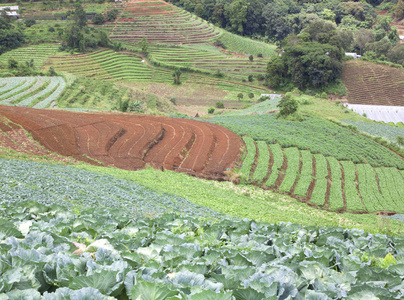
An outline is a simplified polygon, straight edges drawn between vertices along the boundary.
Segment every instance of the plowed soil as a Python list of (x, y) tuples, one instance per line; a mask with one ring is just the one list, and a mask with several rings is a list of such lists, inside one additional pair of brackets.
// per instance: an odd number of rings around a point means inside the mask
[[(0, 106), (0, 115), (20, 125), (32, 135), (34, 139), (50, 151), (79, 160), (87, 161), (91, 158), (102, 163), (106, 166), (113, 166), (128, 170), (137, 170), (149, 165), (155, 168), (174, 170), (201, 177), (222, 180), (226, 177), (224, 172), (232, 167), (239, 158), (242, 141), (238, 136), (226, 128), (213, 124), (192, 120), (134, 114), (112, 113), (81, 113), (53, 110), (43, 110), (20, 107)], [(18, 126), (13, 127), (2, 126), (0, 117), (0, 131), (21, 130)]]

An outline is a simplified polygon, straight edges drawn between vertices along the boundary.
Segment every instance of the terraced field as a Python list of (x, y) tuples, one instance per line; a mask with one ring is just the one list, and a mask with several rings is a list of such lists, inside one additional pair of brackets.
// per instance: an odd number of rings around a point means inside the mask
[(282, 148), (277, 144), (268, 145), (262, 141), (255, 142), (251, 137), (244, 137), (247, 149), (246, 157), (239, 172), (242, 181), (254, 183), (259, 186), (288, 194), (309, 204), (333, 211), (344, 212), (367, 212), (371, 213), (388, 212), (404, 213), (404, 172), (392, 167), (379, 167), (375, 168), (368, 164), (355, 164), (350, 161), (339, 161), (333, 157), (326, 157), (321, 154), (312, 154), (307, 150), (299, 150), (295, 148)]
[(42, 43), (44, 44), (33, 45), (12, 50), (0, 55), (0, 62), (4, 63), (6, 64), (9, 58), (12, 58), (19, 62), (23, 63), (32, 59), (34, 59), (34, 67), (39, 69), (43, 66), (50, 56), (56, 55), (55, 54), (59, 48), (59, 44), (47, 43)]
[(172, 71), (155, 68), (151, 68), (144, 62), (140, 56), (132, 53), (117, 53), (111, 50), (104, 49), (88, 54), (60, 55), (51, 57), (48, 64), (56, 69), (54, 70), (68, 72), (80, 76), (88, 77), (103, 80), (120, 80), (143, 81), (163, 82), (172, 81)]
[(264, 58), (256, 58), (251, 62), (247, 56), (228, 56), (224, 54), (216, 52), (201, 51), (199, 50), (181, 47), (176, 47), (168, 48), (159, 47), (151, 49), (151, 59), (162, 65), (175, 66), (186, 68), (192, 68), (214, 73), (218, 71), (227, 76), (247, 80), (248, 75), (252, 75), (255, 77), (260, 74), (264, 76), (265, 74), (268, 60)]
[(115, 22), (103, 27), (113, 26), (110, 37), (112, 40), (123, 41), (127, 43), (138, 43), (142, 38), (146, 38), (149, 43), (159, 43), (171, 45), (194, 44), (206, 43), (219, 35), (219, 30), (187, 12), (180, 9), (164, 1), (154, 1), (135, 0), (128, 3), (120, 18)]
[(238, 158), (242, 142), (240, 138), (229, 130), (217, 125), (192, 120), (129, 114), (102, 114), (76, 113), (53, 110), (41, 110), (17, 107), (0, 106), (0, 114), (14, 123), (19, 124), (46, 148), (61, 155), (70, 156), (79, 160), (83, 160), (83, 155), (99, 161), (106, 165), (131, 170), (137, 170), (149, 165), (155, 168), (174, 170), (204, 177), (220, 179), (225, 178), (224, 171), (232, 167)]
[(37, 108), (43, 108), (55, 106), (55, 101), (65, 88), (66, 83), (63, 77), (50, 77), (38, 76), (36, 77), (15, 77), (3, 78), (2, 81), (6, 83), (0, 89), (0, 104), (10, 105), (25, 106)]
[(400, 69), (383, 65), (362, 61), (352, 60), (344, 63), (344, 67), (342, 77), (343, 82), (347, 88), (347, 96), (349, 104), (379, 105), (398, 106), (404, 106), (404, 71)]

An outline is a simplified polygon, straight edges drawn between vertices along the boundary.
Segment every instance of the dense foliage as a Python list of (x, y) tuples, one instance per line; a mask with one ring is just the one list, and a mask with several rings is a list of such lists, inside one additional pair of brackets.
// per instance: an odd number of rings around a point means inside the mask
[(109, 296), (124, 299), (281, 299), (307, 297), (311, 299), (332, 299), (350, 296), (357, 298), (363, 297), (400, 298), (404, 296), (402, 277), (404, 273), (404, 265), (401, 261), (404, 254), (404, 239), (369, 234), (359, 230), (346, 230), (338, 228), (306, 227), (289, 223), (274, 225), (247, 220), (233, 221), (225, 219), (218, 221), (168, 214), (154, 218), (134, 217), (118, 210), (102, 208), (92, 208), (84, 210), (78, 215), (58, 204), (47, 206), (32, 202), (23, 201), (11, 204), (0, 204), (3, 208), (0, 213), (0, 256), (2, 275), (0, 281), (0, 297), (7, 299), (105, 299)]
[(25, 37), (23, 32), (19, 29), (14, 26), (8, 18), (3, 15), (4, 16), (0, 16), (0, 55), (5, 52), (9, 50), (11, 50), (20, 46), (25, 43)]
[(310, 150), (313, 154), (318, 153), (328, 156), (333, 156), (339, 160), (351, 160), (356, 163), (362, 163), (367, 162), (373, 166), (390, 166), (404, 169), (404, 163), (400, 156), (393, 153), (388, 149), (372, 140), (352, 131), (322, 119), (311, 117), (307, 117), (304, 121), (300, 122), (277, 119), (275, 114), (266, 114), (262, 115), (228, 116), (217, 116), (209, 121), (225, 126), (239, 135), (248, 135), (257, 140), (261, 140), (271, 143), (278, 143), (283, 147), (296, 147)]

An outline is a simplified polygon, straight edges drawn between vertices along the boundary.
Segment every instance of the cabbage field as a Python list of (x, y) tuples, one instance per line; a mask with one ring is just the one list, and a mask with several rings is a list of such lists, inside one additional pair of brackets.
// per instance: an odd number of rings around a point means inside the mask
[(174, 214), (163, 214), (153, 218), (140, 216), (136, 217), (121, 210), (110, 208), (87, 208), (77, 214), (66, 208), (55, 198), (53, 205), (43, 205), (33, 201), (0, 203), (0, 264), (1, 268), (0, 287), (0, 299), (154, 299), (158, 300), (167, 299), (324, 299), (399, 299), (404, 297), (404, 238), (390, 238), (383, 235), (372, 235), (359, 230), (346, 230), (338, 228), (306, 227), (289, 223), (275, 225), (248, 220), (210, 219)]

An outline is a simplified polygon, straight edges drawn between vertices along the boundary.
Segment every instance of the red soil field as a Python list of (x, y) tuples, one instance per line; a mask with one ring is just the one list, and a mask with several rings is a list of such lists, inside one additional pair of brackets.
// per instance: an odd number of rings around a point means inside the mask
[(226, 179), (225, 171), (231, 168), (239, 159), (242, 140), (235, 134), (226, 128), (213, 124), (193, 120), (135, 114), (117, 113), (80, 113), (55, 110), (44, 110), (20, 107), (0, 106), (0, 127), (2, 133), (22, 130), (18, 125), (10, 126), (1, 121), (7, 119), (19, 125), (31, 134), (33, 138), (48, 150), (77, 160), (88, 161), (90, 157), (95, 164), (98, 160), (106, 166), (113, 166), (128, 170), (135, 170), (143, 168), (149, 165), (155, 168), (173, 170), (186, 173), (200, 177), (222, 180)]

